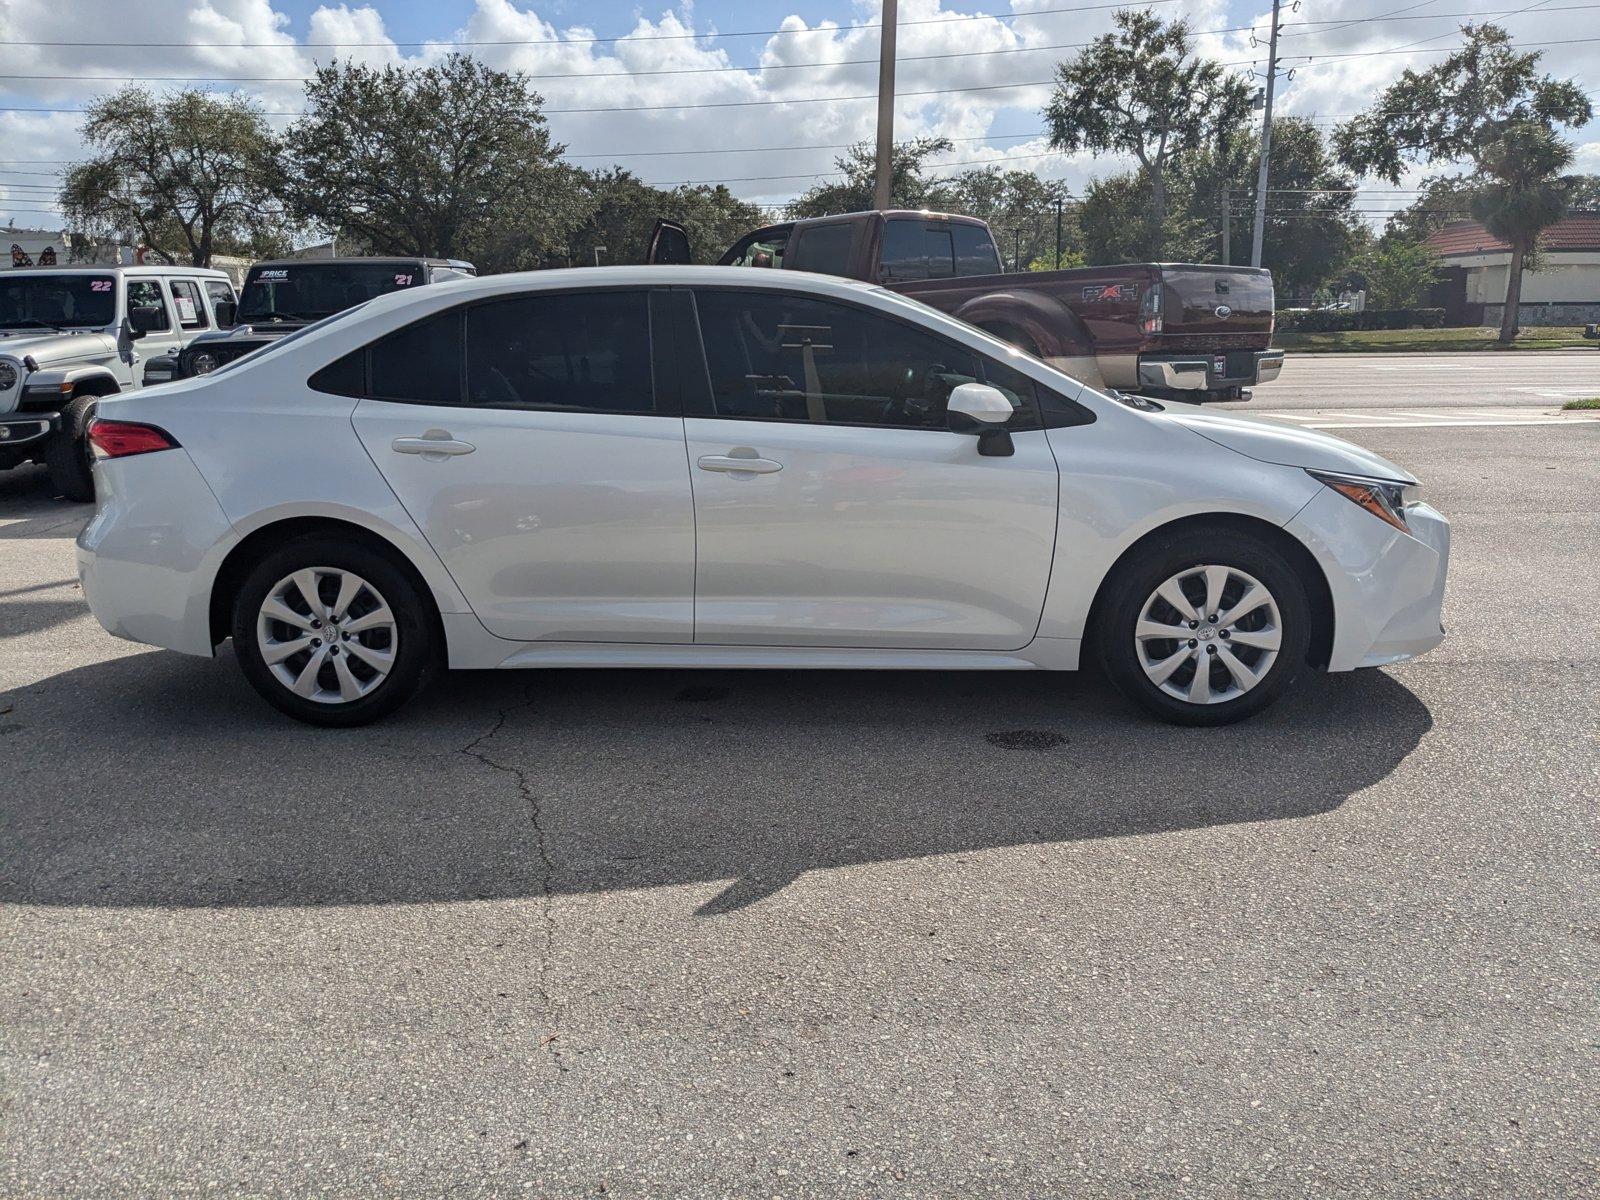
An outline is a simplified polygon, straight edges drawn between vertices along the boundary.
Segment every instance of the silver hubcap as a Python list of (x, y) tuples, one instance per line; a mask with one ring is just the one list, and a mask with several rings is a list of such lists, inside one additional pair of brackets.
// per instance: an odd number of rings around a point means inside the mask
[(258, 612), (257, 639), (264, 660), (278, 680), (295, 695), (320, 703), (339, 704), (360, 699), (380, 686), (393, 668), (398, 645), (398, 627), (392, 610), (375, 587), (350, 571), (330, 567), (308, 567), (281, 579), (268, 593)]
[(1220, 565), (1198, 565), (1179, 572), (1160, 585), (1145, 602), (1134, 633), (1135, 651), (1147, 677), (1171, 697), (1195, 704), (1216, 704), (1235, 699), (1257, 686), (1272, 668), (1282, 643), (1281, 617), (1274, 596), (1258, 580), (1236, 568)]

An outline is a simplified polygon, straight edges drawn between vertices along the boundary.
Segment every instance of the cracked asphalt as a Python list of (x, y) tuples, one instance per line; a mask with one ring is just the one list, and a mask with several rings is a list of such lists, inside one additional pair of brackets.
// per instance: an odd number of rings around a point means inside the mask
[(4, 950), (0, 963), (0, 1193), (15, 1197), (257, 1195), (640, 1196), (1572, 1196), (1599, 1191), (1596, 837), (1600, 768), (1594, 617), (1600, 555), (1600, 426), (1351, 430), (1360, 441), (1417, 469), (1457, 536), (1443, 648), (1397, 669), (1319, 679), (1251, 724), (1207, 732), (1148, 724), (1091, 677), (819, 673), (560, 672), (453, 675), (385, 725), (358, 731), (309, 731), (257, 702), (227, 654), (210, 663), (114, 641), (87, 616), (73, 578), (70, 538), (86, 513), (52, 498), (39, 471), (0, 474), (0, 873)]

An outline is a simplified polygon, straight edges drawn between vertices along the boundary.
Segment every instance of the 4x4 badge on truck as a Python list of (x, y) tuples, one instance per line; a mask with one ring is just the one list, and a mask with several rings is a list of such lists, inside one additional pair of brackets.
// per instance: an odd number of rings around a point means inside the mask
[(1232, 312), (1231, 306), (1223, 305), (1218, 305), (1215, 310), (1216, 317), (1221, 320), (1226, 320), (1231, 316)]

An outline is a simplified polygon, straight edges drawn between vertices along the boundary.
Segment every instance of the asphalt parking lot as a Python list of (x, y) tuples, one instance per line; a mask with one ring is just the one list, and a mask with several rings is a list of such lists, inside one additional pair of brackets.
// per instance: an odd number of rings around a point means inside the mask
[[(87, 511), (50, 498), (42, 471), (0, 473), (1, 1048), (5, 1060), (0, 1191), (7, 1195), (390, 1194), (512, 1195), (1571, 1196), (1594, 1193), (1599, 1155), (1598, 903), (1600, 421), (1387, 423), (1337, 431), (1415, 469), (1456, 536), (1443, 647), (1400, 668), (1319, 679), (1254, 722), (1216, 731), (1150, 724), (1091, 676), (572, 672), (455, 675), (380, 727), (313, 732), (267, 710), (233, 667), (115, 642), (88, 617), (75, 586), (71, 542)], [(1335, 382), (1249, 408), (1320, 411), (1383, 387), (1383, 408), (1558, 405), (1485, 395), (1447, 362), (1419, 379), (1319, 361)], [(1600, 383), (1574, 351), (1550, 388)]]

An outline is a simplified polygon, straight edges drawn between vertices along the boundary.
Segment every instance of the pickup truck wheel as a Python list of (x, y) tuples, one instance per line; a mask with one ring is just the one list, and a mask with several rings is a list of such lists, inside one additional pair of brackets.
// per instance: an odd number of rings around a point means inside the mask
[(1212, 727), (1238, 721), (1264, 709), (1288, 686), (1306, 661), (1312, 613), (1306, 590), (1294, 567), (1270, 543), (1244, 532), (1222, 528), (1186, 530), (1155, 543), (1116, 570), (1096, 619), (1098, 651), (1107, 675), (1123, 694), (1166, 722)]
[(431, 607), (404, 572), (384, 553), (323, 533), (298, 538), (267, 554), (249, 573), (236, 596), (231, 629), (235, 652), (247, 680), (274, 708), (309, 724), (343, 727), (365, 724), (393, 712), (419, 689), (437, 665), (437, 641)]
[(75, 397), (62, 411), (62, 423), (58, 434), (46, 445), (44, 458), (52, 486), (68, 500), (76, 502), (92, 502), (95, 497), (92, 470), (92, 458), (86, 435), (88, 425), (99, 397), (91, 395)]

